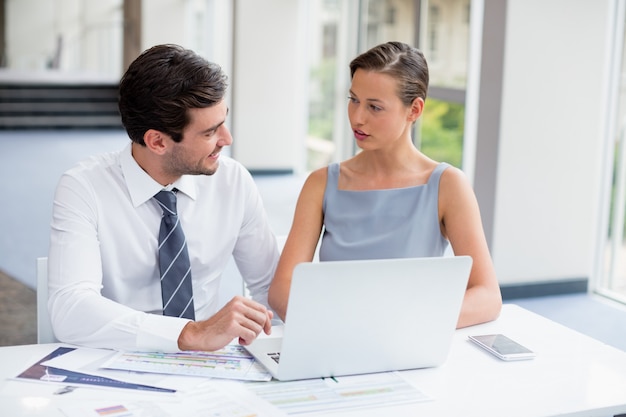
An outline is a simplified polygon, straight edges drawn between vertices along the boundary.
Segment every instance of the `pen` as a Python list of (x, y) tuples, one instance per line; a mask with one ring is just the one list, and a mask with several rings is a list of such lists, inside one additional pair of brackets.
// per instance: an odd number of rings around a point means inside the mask
[(57, 390), (52, 394), (56, 395), (60, 395), (72, 392), (73, 391), (77, 388), (73, 386), (66, 386)]

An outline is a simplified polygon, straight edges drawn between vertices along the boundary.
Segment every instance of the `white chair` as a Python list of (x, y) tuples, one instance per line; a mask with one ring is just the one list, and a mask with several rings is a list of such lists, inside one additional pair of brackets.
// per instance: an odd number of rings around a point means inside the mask
[(37, 341), (39, 344), (48, 343), (54, 343), (58, 341), (54, 335), (47, 306), (48, 298), (47, 262), (48, 261), (47, 257), (39, 257), (36, 264), (37, 270)]
[[(232, 257), (231, 257), (224, 271), (220, 288), (220, 308), (224, 305), (236, 295), (242, 295), (246, 297), (250, 297), (250, 293)], [(276, 238), (279, 252), (281, 252), (287, 239), (287, 235), (278, 235)]]

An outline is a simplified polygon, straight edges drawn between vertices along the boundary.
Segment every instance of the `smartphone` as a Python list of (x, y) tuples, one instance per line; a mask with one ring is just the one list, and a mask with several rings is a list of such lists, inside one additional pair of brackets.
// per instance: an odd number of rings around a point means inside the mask
[(490, 334), (488, 335), (481, 335), (469, 336), (470, 340), (497, 357), (505, 361), (531, 359), (535, 357), (535, 353), (534, 352), (502, 334)]

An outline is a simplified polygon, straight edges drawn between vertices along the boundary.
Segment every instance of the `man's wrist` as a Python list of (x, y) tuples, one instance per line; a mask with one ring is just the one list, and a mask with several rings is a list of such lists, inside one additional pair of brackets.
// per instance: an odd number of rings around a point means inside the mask
[(187, 350), (194, 350), (194, 343), (195, 337), (196, 323), (190, 320), (183, 328), (178, 338), (178, 345), (179, 349), (184, 351)]

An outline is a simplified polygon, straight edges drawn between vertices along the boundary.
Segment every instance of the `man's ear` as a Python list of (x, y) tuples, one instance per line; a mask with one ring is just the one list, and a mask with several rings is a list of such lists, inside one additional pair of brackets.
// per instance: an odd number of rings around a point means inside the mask
[(148, 129), (144, 134), (143, 138), (147, 148), (153, 152), (160, 155), (164, 153), (168, 147), (169, 143), (167, 139), (167, 135), (157, 130), (153, 129)]
[(410, 122), (414, 122), (422, 115), (424, 107), (424, 100), (420, 97), (416, 97), (413, 101), (411, 105), (409, 117)]

